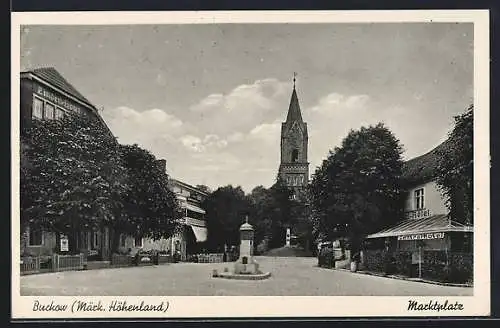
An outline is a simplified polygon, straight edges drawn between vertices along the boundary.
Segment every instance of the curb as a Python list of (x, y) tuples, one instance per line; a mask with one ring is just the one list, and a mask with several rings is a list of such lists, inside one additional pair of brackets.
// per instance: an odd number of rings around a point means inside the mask
[(385, 275), (385, 274), (366, 271), (359, 271), (353, 272), (347, 269), (332, 269), (335, 270), (342, 271), (364, 275), (368, 275), (392, 279), (401, 280), (431, 284), (445, 286), (455, 287), (472, 288), (473, 286), (474, 285), (466, 284), (450, 283), (435, 281), (428, 280), (416, 278), (411, 278), (402, 276), (390, 275)]
[(271, 273), (269, 272), (265, 272), (267, 273), (250, 275), (246, 274), (222, 274), (212, 275), (213, 278), (234, 279), (232, 280), (263, 280), (271, 277)]

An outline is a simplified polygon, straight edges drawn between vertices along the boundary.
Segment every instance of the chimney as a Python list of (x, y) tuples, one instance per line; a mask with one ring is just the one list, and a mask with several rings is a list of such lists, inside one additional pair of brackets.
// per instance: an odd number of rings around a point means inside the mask
[(164, 159), (159, 159), (161, 160), (157, 160), (157, 163), (160, 170), (164, 173), (166, 173), (166, 160)]

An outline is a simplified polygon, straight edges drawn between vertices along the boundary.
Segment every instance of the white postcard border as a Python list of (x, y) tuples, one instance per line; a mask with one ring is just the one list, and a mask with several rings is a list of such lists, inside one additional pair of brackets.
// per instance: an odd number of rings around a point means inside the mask
[[(490, 166), (489, 141), (489, 12), (485, 10), (439, 10), (433, 11), (417, 10), (413, 11), (325, 11), (313, 12), (309, 11), (223, 12), (68, 12), (12, 13), (12, 70), (11, 74), (12, 96), (11, 124), (12, 178), (12, 318), (18, 319), (37, 318), (53, 319), (60, 318), (90, 318), (101, 317), (110, 318), (127, 317), (131, 318), (144, 317), (171, 318), (190, 317), (194, 318), (215, 317), (345, 317), (430, 316), (480, 316), (490, 314), (490, 213), (489, 172)], [(18, 259), (20, 255), (19, 224), (19, 113), (20, 25), (96, 25), (123, 24), (202, 24), (225, 23), (377, 23), (381, 22), (401, 23), (406, 22), (474, 22), (474, 156), (475, 160), (474, 173), (475, 224), (474, 231), (474, 296), (463, 297), (377, 296), (251, 296), (231, 297), (209, 296), (166, 296), (162, 297), (136, 296), (110, 297), (106, 296), (44, 297), (20, 296), (20, 276)], [(76, 301), (101, 302), (106, 305), (115, 300), (125, 300), (130, 303), (150, 303), (167, 302), (169, 308), (165, 313), (133, 312), (109, 312), (73, 313), (69, 310), (64, 312), (33, 312), (33, 305), (36, 300), (43, 302), (72, 305)], [(408, 303), (411, 299), (422, 303), (437, 302), (462, 303), (464, 311), (408, 311)]]

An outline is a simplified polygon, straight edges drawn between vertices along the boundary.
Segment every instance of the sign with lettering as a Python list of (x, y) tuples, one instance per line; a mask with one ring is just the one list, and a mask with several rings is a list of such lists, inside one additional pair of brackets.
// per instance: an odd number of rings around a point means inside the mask
[(425, 240), (438, 239), (442, 239), (446, 236), (444, 232), (439, 232), (441, 233), (426, 233), (414, 234), (408, 235), (398, 236), (398, 240), (403, 240), (401, 241), (410, 240)]
[(69, 244), (68, 237), (65, 235), (60, 235), (60, 250), (61, 252), (65, 252), (69, 251)]
[(286, 233), (286, 245), (288, 246), (290, 245), (291, 233), (290, 228), (287, 228)]
[(67, 110), (74, 111), (72, 112), (79, 113), (82, 109), (69, 100), (63, 97), (58, 95), (46, 88), (40, 85), (36, 85), (38, 86), (35, 89), (36, 94), (37, 94), (43, 98)]
[(424, 209), (421, 209), (413, 211), (405, 212), (405, 218), (408, 219), (419, 219), (426, 218), (431, 216), (431, 211), (428, 209)]

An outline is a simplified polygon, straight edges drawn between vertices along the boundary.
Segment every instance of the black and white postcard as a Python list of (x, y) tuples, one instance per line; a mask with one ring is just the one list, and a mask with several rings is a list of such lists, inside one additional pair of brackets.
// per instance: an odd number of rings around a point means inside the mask
[(489, 11), (449, 11), (197, 12), (53, 12), (12, 14), (12, 318), (148, 318), (450, 316), (488, 315), (490, 310), (489, 115)]

